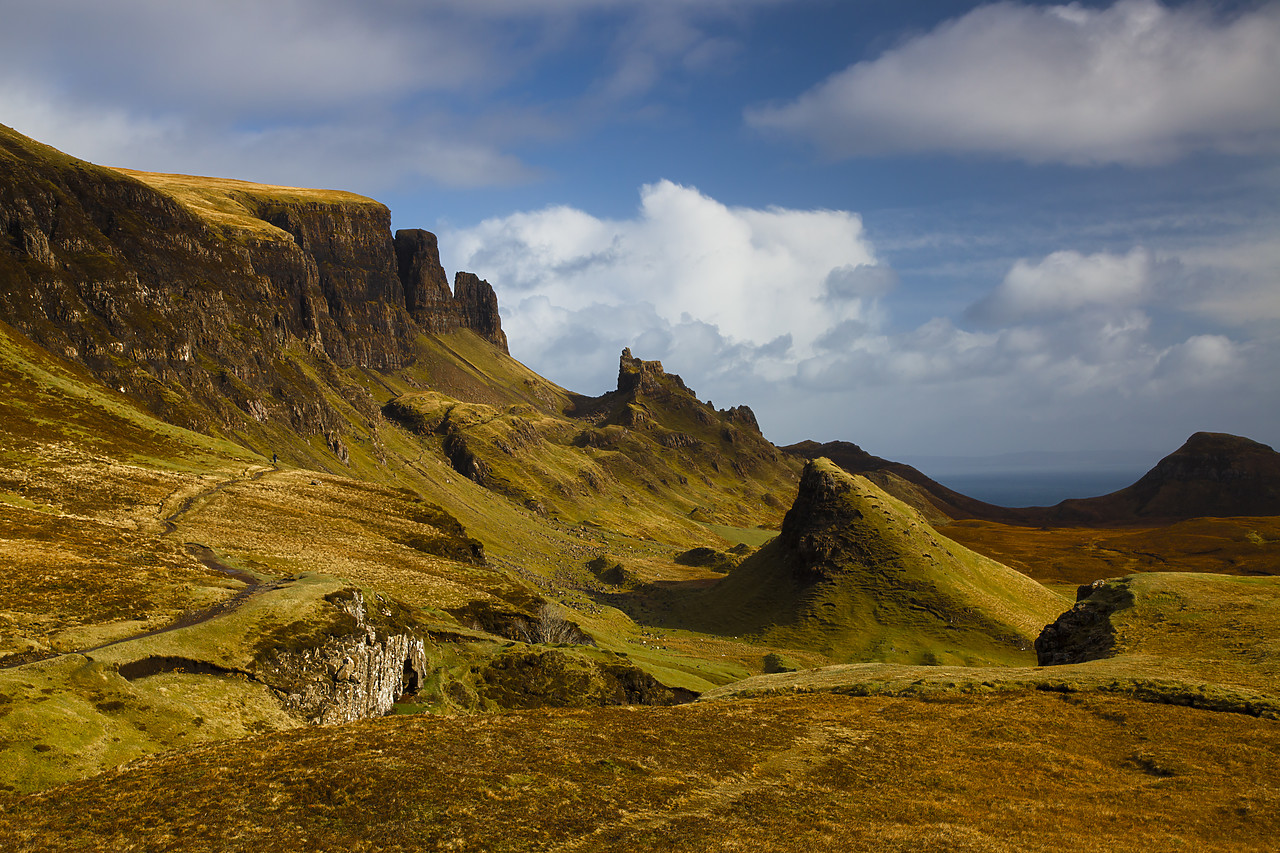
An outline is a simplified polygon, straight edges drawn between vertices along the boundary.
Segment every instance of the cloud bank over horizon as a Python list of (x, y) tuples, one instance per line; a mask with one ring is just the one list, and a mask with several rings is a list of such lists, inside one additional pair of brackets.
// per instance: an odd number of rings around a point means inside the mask
[(1198, 150), (1274, 153), (1280, 146), (1280, 103), (1274, 82), (1280, 78), (1280, 6), (1269, 3), (1231, 17), (1216, 15), (1204, 3), (1169, 7), (1154, 0), (1120, 0), (1110, 7), (1097, 9), (1080, 4), (1036, 6), (1005, 2), (983, 5), (870, 59), (849, 66), (788, 103), (751, 107), (744, 115), (752, 127), (807, 138), (830, 157), (941, 151), (993, 154), (1037, 162), (1059, 162), (1075, 165), (1164, 163)]
[[(618, 352), (626, 345), (642, 358), (662, 360), (702, 395), (723, 404), (753, 404), (773, 439), (785, 444), (805, 438), (843, 438), (903, 452), (904, 442), (933, 433), (931, 452), (962, 452), (964, 445), (936, 447), (939, 418), (979, 429), (989, 452), (1010, 447), (1030, 418), (1069, 447), (1072, 435), (1109, 430), (1113, 447), (1141, 447), (1165, 417), (1194, 400), (1225, 400), (1221, 414), (1262, 418), (1272, 394), (1256, 395), (1280, 364), (1273, 338), (1242, 322), (1224, 327), (1203, 308), (1241, 285), (1221, 269), (1136, 246), (1124, 254), (1064, 249), (1039, 258), (1020, 258), (959, 316), (937, 316), (911, 329), (895, 325), (892, 307), (901, 285), (893, 269), (881, 261), (857, 214), (848, 211), (739, 208), (724, 205), (693, 188), (663, 181), (640, 188), (640, 205), (632, 218), (611, 221), (563, 205), (514, 214), (442, 235), (447, 265), (479, 272), (498, 288), (513, 353), (549, 379), (593, 395), (612, 389)], [(832, 436), (830, 415), (848, 411), (848, 432)]]

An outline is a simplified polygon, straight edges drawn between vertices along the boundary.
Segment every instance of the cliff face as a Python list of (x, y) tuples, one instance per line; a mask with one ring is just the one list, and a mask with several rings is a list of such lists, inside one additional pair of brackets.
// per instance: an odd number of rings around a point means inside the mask
[(405, 303), (411, 316), (424, 329), (437, 333), (463, 328), (471, 329), (507, 352), (507, 339), (501, 328), (496, 295), (489, 283), (470, 273), (458, 272), (455, 277), (454, 291), (450, 291), (446, 274), (440, 262), (437, 238), (430, 232), (418, 229), (396, 231), (394, 246), (399, 276), (402, 283)]
[(372, 625), (362, 592), (354, 589), (349, 597), (334, 603), (351, 619), (351, 632), (330, 637), (320, 645), (293, 651), (272, 651), (261, 664), (258, 677), (271, 686), (284, 707), (314, 724), (330, 725), (385, 715), (402, 695), (416, 693), (430, 672), (423, 640), (408, 633), (391, 631)]
[(345, 386), (334, 369), (356, 366), (392, 371), (411, 361), (415, 334), (470, 327), (505, 348), (492, 287), (471, 276), (456, 299), (447, 293), (433, 235), (421, 231), (407, 264), (390, 232), (390, 214), (382, 204), (352, 194), (270, 187), (240, 182), (116, 171), (76, 160), (0, 126), (0, 317), (40, 345), (82, 365), (112, 387), (125, 391), (163, 419), (203, 431), (235, 431), (252, 422), (278, 424), (304, 436), (323, 434), (340, 458), (345, 423), (326, 400), (336, 392), (374, 422), (378, 416), (373, 401)]

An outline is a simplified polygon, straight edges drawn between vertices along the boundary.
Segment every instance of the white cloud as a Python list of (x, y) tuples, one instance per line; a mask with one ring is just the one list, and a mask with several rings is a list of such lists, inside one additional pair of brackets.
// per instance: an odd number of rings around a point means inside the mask
[(33, 85), (17, 86), (0, 81), (0, 119), (24, 134), (95, 163), (150, 171), (213, 174), (271, 183), (374, 191), (394, 186), (408, 179), (423, 178), (448, 186), (478, 186), (513, 183), (531, 178), (533, 170), (494, 146), (448, 133), (448, 123), (420, 117), (406, 122), (391, 118), (372, 124), (322, 122), (302, 124), (278, 124), (254, 131), (212, 127), (174, 115), (152, 117), (114, 106), (72, 102)]
[[(616, 115), (624, 100), (629, 113), (666, 75), (703, 72), (734, 48), (722, 25), (741, 14), (743, 3), (672, 0), (370, 0), (361, 4), (341, 0), (226, 0), (212, 4), (164, 0), (44, 0), (38, 3), (0, 0), (0, 121), (57, 148), (92, 161), (158, 169), (378, 192), (420, 178), (446, 186), (506, 186), (529, 179), (536, 172), (511, 152), (524, 142), (563, 137)], [(547, 83), (558, 93), (550, 98), (521, 91), (530, 81)], [(568, 50), (584, 65), (567, 77), (562, 66)], [(582, 57), (582, 44), (606, 43), (598, 52)], [(753, 7), (787, 0), (752, 0)]]
[(969, 311), (971, 318), (986, 322), (1006, 322), (1073, 311), (1088, 306), (1126, 306), (1139, 304), (1151, 291), (1152, 259), (1143, 248), (1136, 248), (1123, 257), (1106, 253), (1086, 255), (1070, 250), (1052, 253), (1036, 264), (1022, 259), (1016, 261), (999, 286)]
[(1078, 4), (1043, 7), (1004, 2), (982, 6), (867, 61), (849, 66), (790, 103), (749, 109), (746, 120), (753, 126), (809, 138), (830, 156), (936, 151), (992, 153), (1038, 162), (1147, 164), (1166, 161), (1200, 148), (1227, 151), (1275, 151), (1280, 137), (1280, 98), (1276, 98), (1276, 81), (1280, 79), (1280, 4), (1268, 3), (1234, 16), (1216, 16), (1202, 3), (1168, 8), (1155, 0), (1118, 0), (1111, 8), (1095, 9)]
[(176, 3), (165, 0), (122, 0), (108, 4), (78, 0), (43, 0), (39, 3), (5, 3), (6, 26), (0, 29), (0, 70), (7, 76), (17, 73), (34, 74), (67, 90), (104, 99), (144, 103), (163, 109), (231, 110), (240, 115), (268, 109), (273, 116), (350, 106), (354, 102), (424, 90), (449, 90), (482, 80), (493, 73), (484, 44), (453, 20), (434, 27), (401, 12), (330, 0), (224, 0), (218, 3)]
[(1228, 325), (1245, 327), (1276, 326), (1280, 321), (1280, 238), (1275, 235), (1261, 235), (1255, 238), (1188, 250), (1181, 253), (1180, 259), (1187, 269), (1187, 284), (1182, 297), (1188, 310)]
[[(504, 324), (523, 333), (509, 335), (520, 352), (538, 367), (551, 308), (590, 317), (595, 329), (606, 312), (644, 321), (644, 329), (631, 326), (631, 334), (665, 334), (668, 350), (703, 347), (711, 329), (721, 349), (743, 348), (757, 356), (754, 369), (774, 375), (812, 354), (819, 339), (844, 322), (874, 319), (872, 299), (884, 291), (892, 274), (879, 266), (857, 215), (842, 211), (734, 208), (686, 187), (664, 181), (642, 187), (640, 208), (635, 218), (618, 221), (600, 219), (572, 208), (558, 207), (486, 221), (474, 228), (445, 235), (441, 242), (453, 267), (473, 270), (495, 282), (505, 298)], [(631, 341), (613, 337), (617, 349)], [(556, 323), (574, 324), (561, 313)]]

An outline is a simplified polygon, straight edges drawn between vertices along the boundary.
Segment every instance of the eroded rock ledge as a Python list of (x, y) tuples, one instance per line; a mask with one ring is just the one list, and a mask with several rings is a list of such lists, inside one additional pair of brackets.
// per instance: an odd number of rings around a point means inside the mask
[(393, 631), (371, 620), (364, 596), (359, 590), (349, 590), (349, 595), (334, 599), (333, 603), (349, 618), (350, 633), (329, 636), (319, 645), (295, 650), (273, 649), (261, 658), (258, 677), (272, 688), (285, 708), (314, 724), (330, 725), (385, 715), (402, 695), (416, 693), (429, 671), (424, 640), (409, 633)]
[(1116, 631), (1111, 619), (1115, 612), (1134, 605), (1134, 597), (1124, 579), (1114, 580), (1100, 580), (1078, 587), (1076, 604), (1043, 629), (1034, 642), (1038, 664), (1044, 666), (1079, 663), (1111, 657), (1117, 653)]

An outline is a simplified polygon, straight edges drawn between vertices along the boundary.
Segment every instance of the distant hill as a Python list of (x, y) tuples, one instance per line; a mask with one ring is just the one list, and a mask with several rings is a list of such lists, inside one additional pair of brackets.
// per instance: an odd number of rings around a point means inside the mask
[(808, 459), (828, 458), (848, 473), (865, 476), (883, 489), (911, 506), (935, 523), (970, 518), (1011, 521), (1020, 518), (1020, 511), (986, 503), (959, 493), (933, 480), (912, 466), (874, 456), (855, 444), (845, 441), (818, 442), (804, 441), (781, 448), (786, 452)]
[(1131, 486), (1111, 494), (1093, 498), (1064, 501), (1049, 511), (1055, 522), (1082, 524), (1211, 517), (1280, 515), (1280, 454), (1267, 445), (1242, 437), (1220, 433), (1199, 432), (1190, 437), (1178, 450), (1163, 459), (1150, 471)]
[(864, 475), (935, 521), (974, 519), (1014, 524), (1059, 526), (1066, 525), (1101, 526), (1141, 522), (1162, 522), (1204, 517), (1269, 516), (1280, 515), (1280, 454), (1267, 445), (1246, 438), (1222, 433), (1198, 432), (1128, 488), (1100, 497), (1065, 500), (1052, 507), (1005, 508), (973, 499), (937, 483), (913, 467), (871, 455), (852, 443), (839, 441), (820, 444), (808, 440), (782, 450), (810, 459), (825, 455), (849, 473)]

